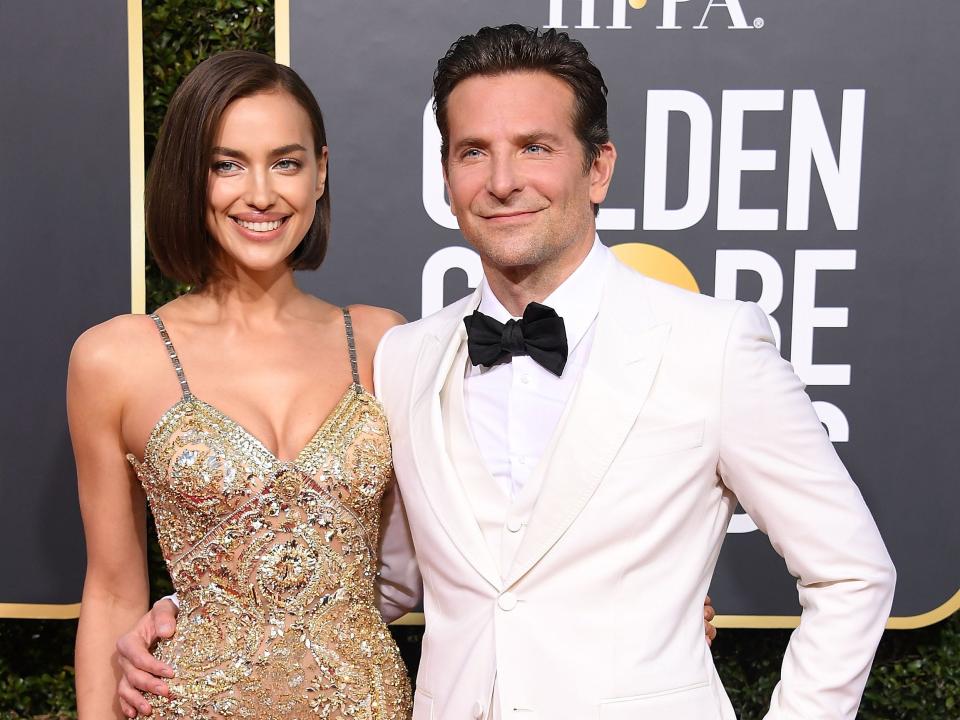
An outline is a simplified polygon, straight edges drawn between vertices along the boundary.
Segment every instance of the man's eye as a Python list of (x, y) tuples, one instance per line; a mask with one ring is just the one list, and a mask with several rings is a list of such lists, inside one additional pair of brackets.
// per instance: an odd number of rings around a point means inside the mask
[(282, 170), (296, 170), (300, 168), (302, 164), (298, 161), (293, 159), (283, 159), (278, 161), (275, 165), (276, 168)]
[(480, 156), (480, 152), (477, 148), (472, 148), (467, 150), (463, 154), (463, 158), (476, 158)]
[(227, 173), (234, 172), (239, 169), (239, 166), (235, 163), (231, 161), (218, 161), (213, 164), (213, 171), (221, 173)]
[(535, 154), (541, 154), (547, 151), (544, 146), (537, 144), (533, 144), (526, 147), (526, 151)]

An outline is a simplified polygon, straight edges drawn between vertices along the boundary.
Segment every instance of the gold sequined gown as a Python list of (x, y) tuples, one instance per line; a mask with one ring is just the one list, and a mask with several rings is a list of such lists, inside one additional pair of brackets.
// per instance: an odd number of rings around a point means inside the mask
[(359, 383), (350, 316), (343, 310), (354, 381), (312, 439), (293, 461), (279, 461), (252, 435), (226, 415), (192, 395), (175, 351), (159, 316), (151, 315), (168, 350), (184, 396), (162, 416), (151, 433), (142, 463), (128, 455), (145, 490), (156, 522), (160, 544), (181, 606), (175, 636), (159, 645), (154, 655), (175, 667), (176, 677), (170, 684), (172, 699), (150, 696), (155, 718), (290, 720), (328, 719), (407, 720), (411, 713), (409, 681), (400, 654), (376, 607), (374, 595), (381, 498), (392, 477), (390, 447), (385, 417), (378, 403)]

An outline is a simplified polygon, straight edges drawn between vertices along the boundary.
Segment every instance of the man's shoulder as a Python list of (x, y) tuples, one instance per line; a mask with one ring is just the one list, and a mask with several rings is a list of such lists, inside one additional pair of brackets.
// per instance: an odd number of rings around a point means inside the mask
[(392, 408), (401, 407), (405, 397), (404, 389), (409, 389), (421, 351), (428, 337), (434, 337), (438, 343), (450, 337), (466, 312), (473, 296), (468, 296), (424, 318), (390, 328), (379, 342), (374, 363), (374, 381), (376, 392), (390, 415)]
[(615, 277), (619, 304), (636, 307), (643, 301), (649, 304), (652, 311), (665, 320), (715, 323), (716, 321), (731, 320), (743, 303), (736, 300), (723, 300), (649, 277), (625, 265), (618, 263)]
[(388, 331), (383, 341), (394, 345), (408, 347), (419, 345), (419, 341), (426, 335), (439, 336), (452, 329), (455, 324), (459, 323), (462, 317), (466, 312), (473, 296), (468, 295), (423, 318), (397, 326)]

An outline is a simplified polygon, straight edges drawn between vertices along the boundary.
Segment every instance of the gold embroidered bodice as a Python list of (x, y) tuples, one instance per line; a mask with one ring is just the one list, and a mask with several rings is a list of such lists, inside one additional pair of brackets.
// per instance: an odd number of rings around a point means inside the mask
[(175, 637), (160, 643), (154, 654), (175, 668), (171, 699), (149, 696), (156, 718), (288, 720), (328, 719), (406, 720), (411, 713), (409, 681), (400, 654), (376, 607), (374, 594), (381, 498), (392, 478), (391, 453), (385, 417), (377, 401), (360, 386), (349, 312), (343, 310), (354, 382), (294, 461), (280, 461), (253, 435), (214, 407), (192, 396), (175, 350), (160, 318), (152, 314), (174, 366), (184, 396), (159, 419), (149, 438), (143, 462), (128, 454), (147, 495), (156, 523), (160, 545), (181, 605)]

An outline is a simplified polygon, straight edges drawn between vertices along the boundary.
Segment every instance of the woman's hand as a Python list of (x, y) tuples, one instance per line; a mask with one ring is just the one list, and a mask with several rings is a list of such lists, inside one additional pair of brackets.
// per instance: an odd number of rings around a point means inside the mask
[(712, 601), (709, 595), (706, 595), (704, 603), (704, 609), (703, 613), (704, 619), (704, 624), (706, 639), (708, 646), (712, 646), (712, 642), (716, 638), (717, 630), (711, 623), (715, 616), (715, 612), (712, 605)]

